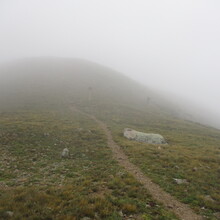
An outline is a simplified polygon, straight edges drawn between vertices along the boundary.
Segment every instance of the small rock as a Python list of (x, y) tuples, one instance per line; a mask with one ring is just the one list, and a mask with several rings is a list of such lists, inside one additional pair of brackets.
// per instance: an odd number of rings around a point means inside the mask
[(69, 152), (68, 148), (64, 148), (61, 155), (63, 159), (64, 158), (68, 158), (69, 156)]
[(6, 216), (7, 214), (10, 218), (11, 217), (15, 214), (11, 211), (6, 211)]
[(210, 195), (206, 195), (205, 197), (204, 195), (204, 199), (207, 201), (214, 202), (214, 200)]
[(199, 169), (196, 167), (194, 167), (193, 170), (195, 172)]
[(125, 173), (123, 171), (119, 171), (116, 175), (120, 177), (126, 176), (125, 175)]
[(185, 179), (177, 179), (173, 178), (173, 179), (178, 185), (183, 184), (187, 184), (189, 182)]
[(88, 217), (85, 217), (81, 218), (81, 220), (90, 220), (92, 219)]
[(123, 212), (121, 211), (123, 210), (119, 211), (119, 216), (122, 217), (124, 216)]
[(99, 219), (99, 217), (98, 213), (94, 213), (96, 214), (94, 215), (95, 219)]
[(220, 219), (220, 212), (216, 212), (218, 213), (214, 213), (214, 216), (218, 219)]
[(162, 150), (162, 149), (159, 145), (158, 150)]

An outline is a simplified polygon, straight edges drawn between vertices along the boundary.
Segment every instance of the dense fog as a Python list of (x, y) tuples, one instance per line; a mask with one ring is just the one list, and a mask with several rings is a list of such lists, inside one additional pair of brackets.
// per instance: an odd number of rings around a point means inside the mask
[[(182, 1), (170, 0), (166, 1), (122, 0), (103, 1), (99, 0), (90, 1), (86, 0), (77, 1), (65, 0), (61, 1), (55, 0), (39, 1), (29, 0), (14, 0), (6, 1), (2, 0), (0, 4), (0, 28), (1, 32), (0, 49), (0, 61), (3, 66), (15, 66), (13, 61), (31, 57), (62, 57), (86, 59), (108, 67), (124, 74), (146, 86), (150, 90), (167, 100), (178, 105), (181, 110), (186, 110), (194, 119), (220, 128), (220, 105), (219, 101), (220, 97), (219, 77), (220, 69), (220, 41), (220, 2), (216, 0), (188, 0)], [(5, 86), (5, 79), (17, 82), (17, 78), (12, 78), (16, 75), (7, 74), (1, 69), (0, 75), (1, 79), (1, 87)], [(126, 86), (122, 83), (122, 89)], [(69, 69), (65, 66), (64, 70)], [(30, 79), (34, 82), (34, 78)]]

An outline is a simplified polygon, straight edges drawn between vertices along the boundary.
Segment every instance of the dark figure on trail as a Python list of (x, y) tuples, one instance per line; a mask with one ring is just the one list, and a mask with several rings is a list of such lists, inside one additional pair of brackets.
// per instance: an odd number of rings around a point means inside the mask
[(91, 87), (88, 88), (89, 95), (88, 93), (88, 98), (89, 102), (91, 102), (92, 96), (92, 92), (93, 88)]

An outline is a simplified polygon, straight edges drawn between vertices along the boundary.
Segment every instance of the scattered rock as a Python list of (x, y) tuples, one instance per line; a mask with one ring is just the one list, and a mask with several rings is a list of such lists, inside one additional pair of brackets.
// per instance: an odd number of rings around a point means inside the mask
[(119, 216), (122, 217), (125, 215), (123, 213), (121, 209), (119, 212)]
[(95, 217), (94, 215), (95, 219), (100, 219), (98, 213), (95, 213)]
[(218, 213), (214, 213), (214, 216), (218, 219), (220, 219), (220, 212), (216, 212)]
[(61, 155), (63, 159), (64, 158), (68, 158), (69, 156), (69, 152), (68, 148), (64, 148)]
[(81, 132), (82, 131), (85, 129), (81, 128), (77, 128), (77, 131)]
[(125, 137), (130, 140), (135, 140), (135, 141), (147, 143), (152, 144), (167, 144), (164, 138), (164, 137), (159, 134), (146, 133), (140, 132), (134, 130), (129, 128), (125, 128), (124, 131), (124, 137)]
[(195, 172), (199, 169), (196, 167), (194, 167), (193, 170)]
[(116, 175), (120, 177), (126, 176), (124, 175), (126, 174), (122, 171), (119, 171), (119, 173), (118, 171)]
[(214, 200), (210, 195), (206, 195), (205, 197), (204, 195), (204, 199), (207, 201), (214, 202)]
[(11, 217), (15, 214), (11, 211), (6, 211), (6, 215), (10, 217)]
[(189, 182), (185, 179), (177, 179), (173, 178), (174, 181), (179, 185), (183, 184), (187, 184)]
[(88, 217), (85, 217), (81, 218), (81, 220), (90, 220), (92, 219)]
[(44, 136), (50, 136), (50, 134), (48, 133), (44, 133)]

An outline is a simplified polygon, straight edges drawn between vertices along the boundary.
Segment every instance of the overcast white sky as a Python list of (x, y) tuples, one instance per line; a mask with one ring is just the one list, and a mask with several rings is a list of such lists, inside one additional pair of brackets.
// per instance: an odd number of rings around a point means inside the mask
[(179, 95), (202, 105), (209, 105), (211, 109), (220, 115), (220, 0), (214, 0), (87, 0), (0, 0), (0, 62), (31, 56), (53, 56), (85, 58), (111, 67), (124, 73), (147, 85)]

